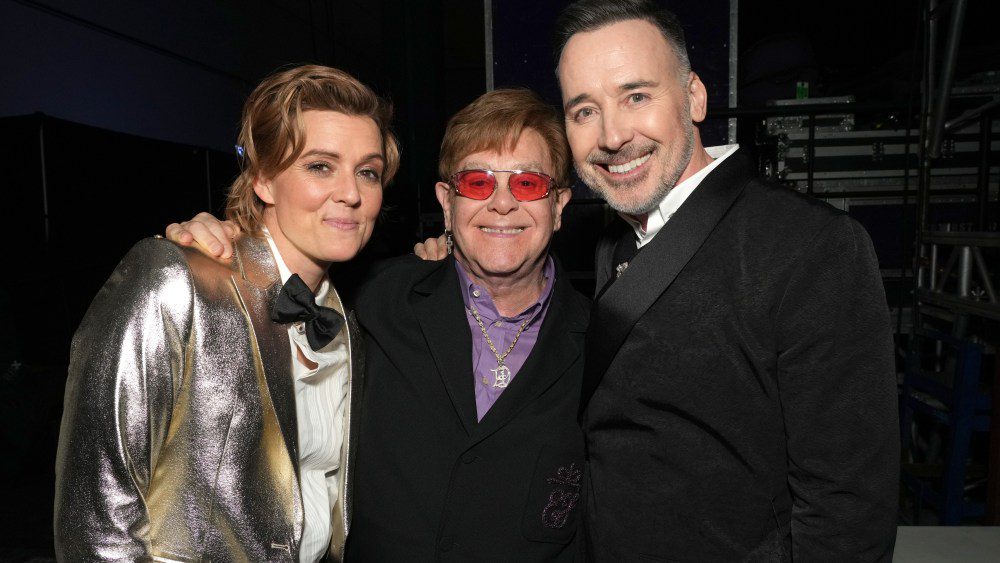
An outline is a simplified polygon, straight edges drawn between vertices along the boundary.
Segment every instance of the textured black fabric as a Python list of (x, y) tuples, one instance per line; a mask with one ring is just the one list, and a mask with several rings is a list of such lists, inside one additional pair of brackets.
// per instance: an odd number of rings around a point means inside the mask
[(344, 326), (345, 319), (337, 310), (315, 304), (315, 296), (298, 274), (292, 274), (285, 283), (275, 301), (271, 317), (274, 322), (281, 323), (287, 323), (304, 322), (308, 344), (315, 351), (320, 350), (332, 341)]
[(584, 451), (583, 438), (576, 419), (583, 366), (583, 341), (590, 306), (586, 298), (572, 290), (558, 263), (551, 301), (536, 344), (515, 379), (481, 421), (476, 420), (470, 332), (453, 259), (428, 263), (411, 256), (388, 262), (358, 293), (359, 321), (367, 332), (367, 375), (358, 451), (353, 521), (348, 542), (348, 559), (360, 561), (570, 561), (575, 557)]
[[(738, 152), (713, 171), (595, 304), (588, 335), (581, 419), (588, 447), (587, 538), (595, 560), (741, 561), (874, 561), (891, 559), (895, 533), (899, 457), (895, 381), (889, 314), (874, 252), (867, 234), (854, 220), (822, 202), (752, 179), (750, 164)], [(612, 257), (617, 238), (611, 235), (598, 246), (598, 288), (613, 274)]]
[(614, 275), (610, 276), (607, 281), (596, 293), (595, 299), (599, 299), (610, 286), (617, 279), (619, 267), (623, 271), (628, 268), (628, 264), (636, 255), (641, 249), (637, 247), (635, 234), (632, 228), (622, 221), (621, 224), (625, 226), (616, 236), (618, 241), (614, 244), (613, 257), (611, 264)]

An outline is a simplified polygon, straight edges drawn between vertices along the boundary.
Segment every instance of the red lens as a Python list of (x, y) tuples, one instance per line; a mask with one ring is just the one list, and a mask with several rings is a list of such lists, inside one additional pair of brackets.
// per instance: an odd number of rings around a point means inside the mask
[(511, 174), (509, 181), (509, 188), (514, 198), (520, 201), (532, 201), (544, 198), (548, 195), (551, 179), (546, 176), (537, 173), (529, 172)]
[(456, 190), (459, 195), (472, 199), (479, 200), (484, 200), (489, 198), (493, 192), (496, 184), (496, 178), (491, 174), (485, 171), (475, 170), (471, 170), (458, 173), (455, 178)]

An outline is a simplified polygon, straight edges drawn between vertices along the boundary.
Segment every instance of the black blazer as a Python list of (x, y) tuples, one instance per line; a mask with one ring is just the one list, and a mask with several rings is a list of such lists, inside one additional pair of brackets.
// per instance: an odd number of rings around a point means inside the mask
[(558, 265), (552, 298), (535, 346), (519, 373), (481, 422), (477, 422), (472, 369), (471, 338), (454, 261), (425, 262), (408, 255), (390, 262), (358, 293), (359, 322), (367, 332), (365, 395), (358, 442), (354, 508), (347, 557), (359, 561), (535, 561), (572, 559), (584, 456), (582, 435), (577, 420), (583, 365), (583, 341), (588, 319), (589, 300), (573, 290)]
[[(589, 455), (588, 545), (598, 560), (736, 561), (741, 560), (864, 561), (890, 559), (895, 536), (899, 460), (895, 381), (889, 313), (871, 241), (859, 223), (824, 203), (753, 179), (750, 163), (738, 152), (719, 165), (699, 186), (655, 238), (631, 260), (627, 270), (597, 299), (588, 334), (582, 417)], [(620, 220), (598, 247), (597, 288), (602, 288), (614, 274), (614, 245), (634, 239)]]

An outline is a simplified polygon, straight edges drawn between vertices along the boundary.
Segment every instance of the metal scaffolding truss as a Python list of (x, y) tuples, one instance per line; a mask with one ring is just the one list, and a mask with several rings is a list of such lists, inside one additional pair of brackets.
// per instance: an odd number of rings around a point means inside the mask
[(997, 266), (990, 249), (1000, 249), (1000, 233), (990, 232), (927, 232), (922, 233), (921, 243), (928, 249), (927, 266), (918, 270), (916, 297), (920, 304), (935, 306), (958, 315), (973, 315), (994, 320), (1000, 320), (1000, 306), (993, 281), (996, 274), (989, 268)]
[[(927, 501), (939, 510), (942, 524), (960, 524), (969, 517), (985, 516), (987, 524), (1000, 522), (1000, 417), (990, 411), (1000, 398), (1000, 378), (994, 377), (992, 393), (985, 389), (990, 376), (984, 372), (989, 363), (978, 360), (983, 354), (996, 356), (997, 342), (991, 342), (1000, 313), (996, 289), (1000, 264), (1000, 233), (990, 231), (990, 169), (992, 123), (1000, 104), (1000, 95), (988, 93), (983, 104), (948, 120), (949, 105), (954, 96), (953, 81), (967, 1), (944, 2), (925, 0), (923, 7), (923, 60), (917, 206), (917, 251), (914, 256), (913, 320), (901, 397), (904, 453), (903, 480), (914, 494), (918, 513), (920, 504)], [(957, 232), (930, 229), (928, 221), (934, 166), (943, 166), (942, 149), (944, 137), (979, 122), (979, 174), (975, 194), (978, 212), (971, 231)], [(916, 475), (909, 439), (916, 428), (910, 425), (920, 403), (930, 404), (937, 420), (947, 428), (948, 441), (940, 465), (944, 468), (933, 474)], [(972, 475), (969, 457), (972, 432), (990, 432), (990, 457), (984, 480)], [(969, 498), (969, 488), (987, 482), (986, 502)], [(944, 52), (938, 53), (937, 39), (947, 24)]]

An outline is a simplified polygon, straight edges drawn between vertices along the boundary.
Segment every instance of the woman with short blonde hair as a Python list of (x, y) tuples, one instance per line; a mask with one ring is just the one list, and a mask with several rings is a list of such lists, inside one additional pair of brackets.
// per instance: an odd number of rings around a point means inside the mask
[(382, 190), (398, 169), (399, 151), (389, 127), (391, 107), (349, 74), (323, 66), (301, 66), (272, 75), (255, 88), (245, 106), (239, 139), (244, 168), (231, 189), (226, 214), (244, 229), (229, 260), (214, 259), (158, 238), (141, 241), (126, 256), (97, 295), (74, 337), (56, 467), (55, 543), (59, 560), (196, 560), (293, 561), (342, 560), (351, 510), (351, 438), (359, 404), (362, 351), (353, 313), (344, 308), (326, 271), (330, 263), (352, 259), (369, 239), (382, 202)]

